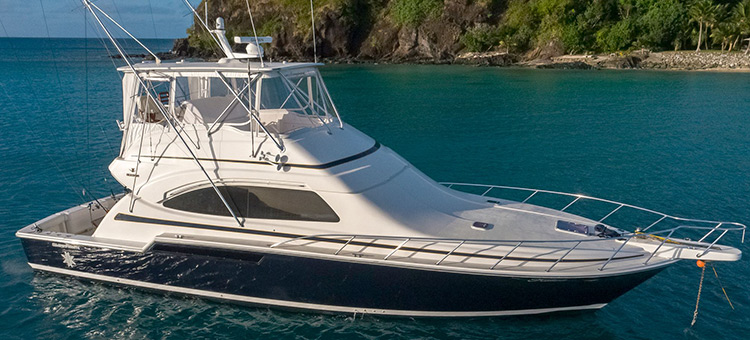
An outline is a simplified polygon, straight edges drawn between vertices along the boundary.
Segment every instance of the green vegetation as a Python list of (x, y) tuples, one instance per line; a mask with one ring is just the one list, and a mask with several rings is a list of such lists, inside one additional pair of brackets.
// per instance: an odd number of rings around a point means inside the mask
[[(315, 0), (315, 16), (318, 28), (333, 27), (322, 40), (330, 39), (327, 45), (348, 46), (350, 50), (340, 48), (333, 53), (351, 53), (350, 57), (357, 57), (361, 47), (383, 46), (368, 49), (371, 57), (392, 55), (391, 47), (400, 45), (395, 40), (405, 38), (398, 34), (401, 28), (419, 28), (420, 39), (451, 55), (457, 51), (483, 52), (492, 50), (526, 53), (531, 57), (550, 53), (593, 53), (627, 51), (645, 48), (651, 50), (706, 49), (737, 50), (750, 35), (750, 0), (474, 0), (446, 2), (442, 0)], [(307, 53), (310, 34), (310, 0), (278, 0), (261, 4), (253, 2), (255, 24), (259, 34), (283, 37), (290, 50), (302, 45), (300, 53)], [(245, 0), (226, 0), (222, 2), (209, 1), (209, 25), (217, 15), (227, 18), (228, 36), (252, 34)], [(189, 45), (205, 55), (218, 53), (210, 36), (199, 24), (189, 28)], [(203, 1), (197, 8), (202, 17), (204, 10)], [(443, 34), (443, 26), (449, 33)]]
[[(257, 28), (257, 34), (260, 36), (269, 36), (274, 34), (282, 29), (283, 25), (282, 20), (278, 16), (274, 16), (263, 21)], [(252, 32), (247, 32), (250, 33)]]
[(497, 25), (489, 27), (482, 26), (467, 30), (461, 40), (468, 51), (482, 51), (503, 45), (516, 52), (524, 52), (556, 41), (569, 53), (596, 52), (609, 52), (645, 48), (657, 50), (691, 48), (702, 49), (719, 48), (730, 51), (738, 47), (744, 37), (750, 36), (750, 0), (533, 0), (510, 0)]
[(413, 27), (419, 26), (426, 19), (439, 16), (443, 8), (443, 0), (393, 0), (391, 3), (391, 14), (394, 21), (398, 24)]
[(201, 28), (196, 29), (194, 25), (193, 27), (188, 28), (187, 32), (188, 34), (188, 41), (189, 45), (204, 53), (210, 54), (217, 50), (216, 44), (209, 34), (205, 33), (205, 30)]
[[(310, 0), (283, 0), (278, 1), (287, 14), (293, 14), (296, 19), (296, 31), (305, 36), (310, 35), (310, 25), (311, 21), (310, 14)], [(315, 10), (318, 16), (322, 13), (331, 9), (332, 8), (339, 8), (351, 2), (353, 0), (314, 0)], [(246, 12), (246, 5), (243, 7)], [(243, 4), (246, 2), (242, 1)]]
[(473, 28), (468, 29), (466, 33), (460, 38), (460, 42), (464, 45), (467, 50), (477, 52), (482, 52), (487, 51), (498, 45), (501, 40), (496, 28), (485, 24), (486, 25), (479, 25)]

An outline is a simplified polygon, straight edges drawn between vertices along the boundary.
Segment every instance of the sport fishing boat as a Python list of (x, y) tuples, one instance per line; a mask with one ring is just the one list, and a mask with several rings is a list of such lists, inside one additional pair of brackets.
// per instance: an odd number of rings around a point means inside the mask
[[(572, 310), (599, 309), (679, 260), (736, 261), (742, 256), (739, 249), (719, 243), (729, 232), (744, 240), (745, 225), (729, 222), (684, 219), (627, 204), (575, 194), (502, 186), (435, 182), (390, 149), (342, 121), (319, 72), (320, 63), (264, 63), (261, 44), (271, 38), (235, 38), (236, 44), (247, 44), (246, 53), (233, 52), (226, 38), (221, 18), (212, 32), (227, 56), (216, 62), (131, 62), (112, 38), (128, 65), (118, 69), (122, 74), (123, 122), (119, 122), (123, 135), (119, 155), (108, 168), (127, 192), (66, 209), (17, 231), (32, 269), (104, 282), (255, 305), (306, 311), (404, 316), (460, 317), (529, 314)], [(109, 37), (113, 38), (98, 15), (106, 14), (89, 1), (83, 1)]]

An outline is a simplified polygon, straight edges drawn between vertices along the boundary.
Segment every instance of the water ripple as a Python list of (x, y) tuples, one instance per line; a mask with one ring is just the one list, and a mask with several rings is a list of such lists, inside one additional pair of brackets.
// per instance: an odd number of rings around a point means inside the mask
[[(571, 72), (407, 65), (403, 66), (333, 66), (322, 69), (338, 105), (347, 121), (397, 151), (435, 179), (505, 184), (584, 193), (631, 202), (682, 215), (750, 221), (747, 209), (750, 186), (745, 169), (750, 168), (750, 122), (746, 110), (750, 87), (745, 74), (630, 72)], [(107, 174), (107, 165), (114, 156), (106, 141), (119, 145), (119, 132), (113, 123), (118, 117), (120, 96), (100, 95), (91, 105), (93, 114), (70, 114), (53, 88), (46, 88), (54, 68), (32, 45), (22, 52), (39, 63), (0, 62), (0, 72), (16, 103), (1, 106), (0, 129), (0, 253), (0, 337), (4, 339), (122, 339), (258, 338), (267, 339), (565, 339), (720, 339), (743, 338), (750, 332), (750, 296), (746, 292), (750, 271), (745, 262), (722, 264), (717, 269), (736, 309), (731, 311), (712, 273), (707, 273), (697, 325), (690, 327), (700, 273), (692, 262), (671, 267), (598, 312), (521, 317), (464, 319), (419, 319), (297, 313), (221, 303), (176, 295), (163, 295), (31, 272), (14, 232), (24, 225), (80, 202), (81, 187), (101, 196), (120, 190)], [(101, 93), (120, 93), (119, 79), (106, 57), (89, 63), (91, 79)], [(81, 65), (72, 63), (61, 69), (73, 88), (61, 98), (82, 108)], [(49, 102), (31, 102), (33, 92), (45, 93)], [(65, 50), (71, 60), (83, 60), (76, 50)], [(88, 125), (98, 136), (87, 139), (83, 127)], [(23, 124), (46, 121), (54, 116), (56, 124)]]

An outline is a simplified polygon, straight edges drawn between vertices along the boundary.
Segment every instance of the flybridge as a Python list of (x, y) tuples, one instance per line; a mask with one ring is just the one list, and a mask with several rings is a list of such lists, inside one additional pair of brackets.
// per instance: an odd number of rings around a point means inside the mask
[[(139, 69), (127, 56), (99, 15), (107, 19), (145, 48), (143, 44), (105, 12), (89, 0), (81, 0), (127, 64), (123, 81), (123, 99), (124, 119), (121, 125), (124, 135), (121, 156), (125, 153), (129, 145), (138, 146), (136, 162), (129, 176), (133, 178), (132, 188), (134, 193), (139, 175), (143, 140), (147, 130), (173, 131), (187, 155), (195, 162), (237, 224), (242, 227), (242, 223), (201, 162), (196, 154), (200, 149), (200, 143), (183, 131), (187, 125), (210, 136), (221, 129), (235, 134), (239, 133), (240, 140), (249, 141), (252, 157), (271, 162), (268, 151), (261, 150), (266, 140), (271, 140), (276, 156), (287, 151), (281, 136), (300, 129), (322, 127), (332, 136), (330, 124), (337, 122), (340, 129), (344, 125), (316, 68), (289, 69), (266, 69), (260, 42), (272, 42), (271, 37), (237, 37), (237, 43), (247, 43), (246, 53), (234, 53), (226, 38), (224, 20), (217, 17), (215, 30), (210, 30), (191, 5), (185, 2), (227, 56), (217, 63), (204, 63), (199, 69), (173, 70), (163, 65), (157, 57), (155, 63)], [(244, 72), (234, 68), (230, 72), (217, 66), (245, 59)], [(250, 61), (253, 57), (259, 59), (261, 69), (252, 73)], [(135, 195), (131, 195), (129, 211), (134, 211)]]

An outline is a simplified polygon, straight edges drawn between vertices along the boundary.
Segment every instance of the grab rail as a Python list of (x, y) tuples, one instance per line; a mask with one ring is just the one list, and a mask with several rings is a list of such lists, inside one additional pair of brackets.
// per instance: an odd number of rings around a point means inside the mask
[[(648, 252), (648, 257), (642, 264), (646, 267), (666, 243), (678, 243), (703, 252), (695, 256), (699, 258), (710, 252), (721, 239), (730, 231), (741, 231), (744, 244), (746, 225), (739, 223), (683, 218), (624, 203), (582, 195), (546, 190), (516, 187), (458, 183), (441, 183), (449, 188), (458, 187), (472, 187), (482, 189), (483, 193), (478, 196), (502, 198), (488, 195), (495, 189), (515, 190), (529, 193), (520, 203), (524, 204), (540, 193), (573, 198), (561, 209), (549, 208), (564, 212), (576, 204), (587, 201), (603, 202), (614, 206), (596, 221), (600, 224), (626, 209), (631, 209), (656, 215), (653, 221), (644, 228), (611, 237), (580, 239), (548, 240), (485, 240), (426, 237), (349, 234), (319, 234), (294, 237), (269, 245), (273, 249), (301, 241), (337, 243), (343, 244), (332, 255), (340, 255), (345, 248), (354, 244), (362, 246), (366, 249), (379, 248), (389, 252), (381, 260), (390, 260), (397, 251), (425, 252), (441, 256), (433, 265), (440, 266), (451, 256), (459, 256), (470, 258), (498, 259), (486, 269), (493, 270), (503, 261), (510, 259), (511, 254), (524, 247), (548, 247), (552, 244), (558, 244), (551, 253), (562, 252), (560, 257), (546, 257), (524, 258), (523, 262), (553, 262), (545, 271), (550, 273), (560, 262), (566, 262), (567, 257), (578, 250), (580, 245), (595, 242), (604, 242), (616, 240), (622, 242), (617, 249), (613, 250), (606, 260), (602, 259), (603, 264), (597, 269), (602, 272), (617, 256), (633, 238), (649, 238), (661, 241), (653, 251)], [(682, 230), (706, 231), (698, 241), (682, 238), (673, 237), (677, 232)], [(651, 230), (667, 221), (697, 224), (703, 225), (681, 225), (660, 230)], [(485, 253), (500, 246), (507, 246), (509, 250), (502, 255)], [(469, 252), (458, 253), (458, 249), (473, 246), (491, 246)], [(718, 231), (722, 232), (711, 241), (707, 241), (708, 237)], [(421, 243), (420, 247), (410, 248), (406, 245)], [(405, 257), (395, 261), (406, 261)], [(627, 229), (614, 227), (621, 230)], [(356, 254), (362, 255), (361, 251)]]
[[(445, 238), (415, 237), (376, 235), (348, 234), (318, 234), (295, 237), (280, 241), (271, 245), (270, 248), (277, 248), (298, 241), (344, 243), (332, 255), (339, 255), (348, 245), (357, 244), (366, 248), (375, 247), (390, 250), (381, 260), (389, 260), (398, 250), (408, 250), (414, 252), (426, 252), (443, 256), (433, 265), (440, 266), (449, 256), (480, 257), (498, 260), (487, 270), (493, 270), (504, 260), (508, 259), (512, 253), (521, 247), (547, 246), (551, 244), (560, 244), (573, 243), (570, 247), (556, 247), (555, 252), (560, 251), (564, 253), (560, 256), (555, 258), (545, 258), (523, 259), (529, 262), (554, 262), (544, 271), (549, 272), (579, 247), (581, 244), (617, 240), (623, 242), (607, 259), (598, 270), (603, 271), (606, 266), (613, 261), (631, 239), (638, 237), (660, 239), (661, 243), (650, 253), (648, 258), (642, 265), (647, 266), (650, 260), (654, 257), (665, 243), (677, 243), (706, 249), (698, 257), (703, 256), (711, 250), (719, 239), (729, 231), (745, 230), (739, 227), (725, 227), (714, 230), (723, 230), (721, 236), (711, 244), (681, 239), (671, 237), (675, 232), (682, 229), (699, 230), (714, 229), (710, 227), (686, 226), (677, 227), (646, 234), (639, 232), (626, 234), (611, 238), (572, 239), (562, 240), (480, 240)], [(458, 249), (467, 245), (491, 246), (490, 249), (502, 246), (512, 247), (508, 252), (501, 256), (485, 254), (478, 254), (489, 249), (478, 250), (472, 253), (457, 253)], [(432, 245), (455, 246), (448, 250), (429, 249), (424, 246), (420, 248), (406, 248), (407, 243), (426, 243)], [(379, 243), (380, 241), (402, 241), (396, 245)], [(657, 236), (664, 233), (669, 233), (666, 237)], [(363, 240), (356, 244), (356, 239)]]
[[(583, 195), (547, 190), (518, 187), (463, 183), (441, 182), (440, 184), (452, 189), (463, 187), (472, 187), (486, 190), (478, 196), (485, 197), (501, 198), (487, 195), (495, 189), (520, 191), (531, 193), (519, 203), (525, 204), (533, 197), (540, 193), (573, 198), (567, 205), (561, 209), (557, 209), (552, 207), (546, 207), (548, 208), (564, 212), (577, 203), (585, 201), (596, 201), (616, 206), (596, 222), (603, 223), (606, 219), (610, 218), (623, 208), (627, 208), (655, 215), (658, 217), (655, 220), (643, 229), (636, 229), (636, 232), (645, 232), (659, 224), (661, 224), (666, 221), (673, 221), (683, 223), (694, 223), (715, 225), (711, 230), (700, 238), (699, 242), (702, 242), (716, 230), (723, 225), (731, 225), (742, 230), (742, 243), (744, 243), (746, 225), (735, 222), (726, 222), (709, 220), (693, 219), (679, 217), (625, 203)], [(593, 221), (597, 218), (591, 218)]]

